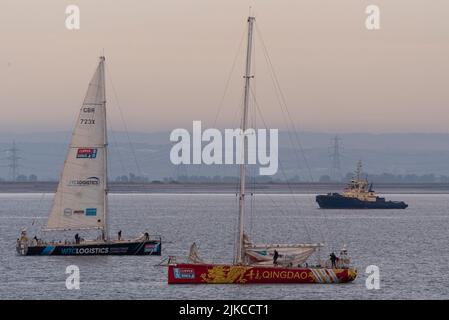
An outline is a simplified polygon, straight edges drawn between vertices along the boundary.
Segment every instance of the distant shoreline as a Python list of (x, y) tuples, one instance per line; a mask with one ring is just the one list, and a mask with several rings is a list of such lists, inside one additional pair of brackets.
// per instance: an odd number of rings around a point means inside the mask
[[(189, 194), (208, 193), (214, 194), (221, 193), (227, 193), (232, 194), (237, 192), (237, 184), (233, 183), (133, 183), (111, 182), (109, 185), (110, 193), (168, 193), (175, 194), (185, 193)], [(247, 189), (248, 193), (255, 192), (261, 194), (265, 193), (274, 194), (292, 193), (309, 194), (313, 194), (333, 192), (341, 192), (346, 185), (342, 183), (315, 183), (302, 182), (300, 183), (264, 183), (248, 184)], [(375, 192), (386, 194), (430, 194), (435, 193), (444, 194), (449, 193), (449, 184), (445, 183), (380, 183), (374, 185)], [(0, 182), (0, 193), (55, 193), (57, 186), (57, 182)]]

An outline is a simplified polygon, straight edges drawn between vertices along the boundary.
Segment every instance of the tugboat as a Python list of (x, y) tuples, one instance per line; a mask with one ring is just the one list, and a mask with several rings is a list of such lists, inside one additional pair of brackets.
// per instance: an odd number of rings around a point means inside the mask
[(361, 177), (362, 167), (362, 162), (358, 161), (357, 168), (354, 177), (349, 183), (342, 194), (336, 193), (329, 193), (326, 195), (316, 195), (316, 201), (322, 209), (404, 209), (409, 206), (403, 201), (386, 201), (385, 198), (379, 197), (376, 194), (368, 180)]

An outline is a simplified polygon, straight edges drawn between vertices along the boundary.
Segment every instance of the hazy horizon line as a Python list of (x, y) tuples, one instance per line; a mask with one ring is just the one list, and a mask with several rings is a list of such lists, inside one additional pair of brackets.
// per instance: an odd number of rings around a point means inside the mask
[[(303, 134), (318, 134), (341, 135), (355, 135), (359, 134), (380, 135), (409, 135), (418, 134), (425, 135), (423, 134), (434, 135), (449, 135), (449, 131), (445, 132), (439, 131), (432, 132), (432, 131), (388, 131), (383, 132), (363, 131), (351, 131), (341, 132), (331, 131), (297, 130), (298, 133)], [(67, 133), (72, 133), (72, 130), (43, 130), (21, 131), (19, 132), (3, 131), (0, 130), (0, 135), (15, 135), (42, 134)], [(163, 134), (168, 133), (172, 131), (181, 127), (176, 128), (163, 130), (151, 130), (147, 131), (139, 130), (108, 130), (109, 132), (122, 133), (147, 134)], [(296, 131), (283, 129), (278, 129), (280, 133), (290, 132), (294, 132)], [(236, 127), (216, 127), (217, 129), (222, 130), (229, 128), (238, 128)], [(202, 130), (209, 128), (209, 126), (205, 126)], [(190, 132), (189, 128), (185, 128)]]

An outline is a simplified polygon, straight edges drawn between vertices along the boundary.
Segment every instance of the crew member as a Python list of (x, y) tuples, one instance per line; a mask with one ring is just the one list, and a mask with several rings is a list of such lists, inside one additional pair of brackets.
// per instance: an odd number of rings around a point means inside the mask
[(28, 242), (28, 238), (26, 234), (26, 229), (23, 229), (21, 233), (20, 240), (21, 243), (26, 243)]
[(332, 267), (332, 268), (336, 268), (336, 263), (337, 257), (333, 251), (330, 255), (330, 259)]
[(277, 265), (277, 261), (279, 256), (279, 252), (278, 254), (277, 250), (274, 250), (273, 260), (273, 264), (276, 265)]

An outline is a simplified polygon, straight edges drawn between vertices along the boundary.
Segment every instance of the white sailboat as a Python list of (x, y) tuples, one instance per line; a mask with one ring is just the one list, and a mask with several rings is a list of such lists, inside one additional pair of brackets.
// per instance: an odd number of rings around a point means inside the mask
[(22, 255), (161, 255), (161, 242), (160, 237), (150, 237), (147, 232), (132, 240), (122, 240), (120, 234), (116, 240), (111, 239), (109, 233), (108, 210), (107, 153), (108, 149), (107, 134), (105, 80), (105, 57), (101, 57), (98, 66), (91, 80), (74, 129), (47, 224), (43, 231), (63, 231), (97, 229), (101, 234), (97, 240), (84, 240), (76, 234), (74, 240), (54, 243), (48, 243), (36, 238), (29, 240), (24, 229), (17, 243), (17, 252)]

